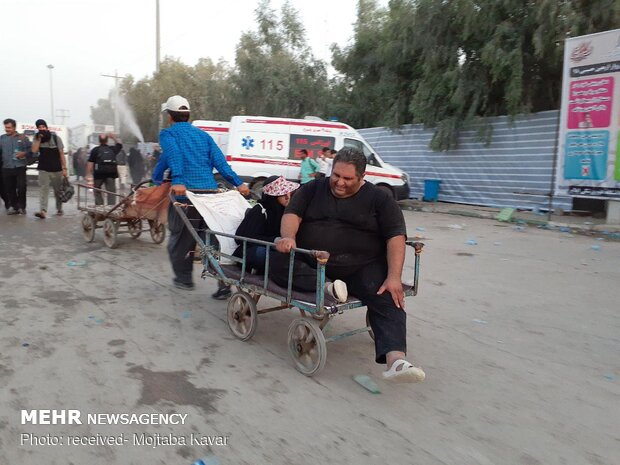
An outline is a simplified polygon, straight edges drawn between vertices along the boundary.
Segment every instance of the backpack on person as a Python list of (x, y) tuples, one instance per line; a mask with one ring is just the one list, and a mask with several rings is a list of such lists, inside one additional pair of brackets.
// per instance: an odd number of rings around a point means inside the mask
[(114, 177), (118, 175), (117, 168), (117, 159), (116, 154), (110, 146), (106, 145), (100, 145), (98, 149), (96, 157), (95, 170), (95, 174), (100, 175), (104, 175)]

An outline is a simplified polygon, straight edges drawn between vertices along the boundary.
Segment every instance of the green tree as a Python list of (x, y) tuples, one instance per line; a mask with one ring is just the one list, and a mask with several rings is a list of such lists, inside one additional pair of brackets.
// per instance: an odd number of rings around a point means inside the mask
[[(230, 118), (236, 111), (230, 77), (231, 70), (225, 61), (221, 61), (215, 64), (208, 58), (203, 58), (193, 67), (184, 64), (177, 59), (166, 57), (160, 65), (160, 71), (152, 76), (143, 78), (136, 82), (132, 76), (126, 76), (121, 83), (120, 91), (134, 112), (138, 124), (146, 141), (156, 141), (160, 131), (161, 105), (171, 96), (177, 94), (185, 96), (190, 102), (193, 119), (208, 119), (225, 120)], [(109, 109), (111, 121), (113, 121), (113, 111), (108, 100), (100, 100), (92, 113), (103, 114)], [(121, 136), (125, 138), (129, 136), (121, 131)]]
[(235, 70), (231, 78), (235, 89), (237, 107), (242, 114), (252, 114), (270, 116), (302, 117), (306, 115), (321, 115), (325, 113), (325, 107), (328, 95), (328, 83), (325, 63), (315, 58), (305, 42), (305, 31), (296, 12), (287, 1), (283, 6), (279, 17), (270, 6), (269, 0), (262, 0), (256, 10), (257, 30), (244, 32), (236, 49)]
[(110, 125), (114, 124), (114, 112), (112, 108), (111, 103), (109, 99), (97, 99), (97, 106), (91, 106), (90, 108), (91, 118), (94, 124), (101, 124)]
[(360, 0), (353, 44), (344, 50), (334, 47), (333, 64), (342, 75), (334, 83), (335, 106), (356, 126), (382, 125), (396, 127), (404, 123), (422, 123), (437, 130), (430, 146), (441, 151), (457, 144), (459, 130), (487, 116), (510, 115), (559, 108), (564, 38), (613, 29), (620, 25), (620, 3), (616, 0), (546, 0), (536, 1), (508, 0), (392, 0), (387, 9), (379, 9), (373, 0)]

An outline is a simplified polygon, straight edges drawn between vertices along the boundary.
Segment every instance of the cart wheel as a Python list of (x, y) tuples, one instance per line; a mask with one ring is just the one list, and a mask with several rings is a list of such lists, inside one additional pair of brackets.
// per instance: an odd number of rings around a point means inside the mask
[(327, 348), (325, 339), (321, 329), (315, 321), (305, 318), (298, 318), (293, 321), (289, 327), (288, 338), (289, 351), (295, 363), (296, 369), (307, 376), (313, 376), (318, 373), (324, 368), (327, 357)]
[(118, 227), (118, 223), (109, 218), (106, 218), (103, 224), (104, 242), (109, 248), (113, 249), (118, 246), (117, 239)]
[(153, 220), (149, 220), (149, 224), (151, 237), (154, 243), (158, 244), (162, 243), (165, 239), (166, 235), (166, 228), (165, 224), (156, 222)]
[(143, 227), (141, 219), (135, 219), (137, 220), (132, 220), (128, 222), (128, 229), (129, 233), (132, 238), (137, 238), (141, 235)]
[(93, 242), (95, 237), (96, 223), (97, 223), (93, 216), (87, 213), (81, 218), (82, 231), (84, 239), (88, 242)]
[[(366, 315), (366, 326), (370, 328), (369, 310), (367, 310)], [(375, 336), (373, 330), (371, 329), (368, 330), (369, 335), (373, 341), (375, 340)]]
[(244, 341), (250, 339), (255, 333), (257, 326), (257, 308), (253, 298), (247, 293), (243, 291), (239, 291), (234, 293), (229, 300), (227, 310), (227, 320), (230, 331), (236, 337)]

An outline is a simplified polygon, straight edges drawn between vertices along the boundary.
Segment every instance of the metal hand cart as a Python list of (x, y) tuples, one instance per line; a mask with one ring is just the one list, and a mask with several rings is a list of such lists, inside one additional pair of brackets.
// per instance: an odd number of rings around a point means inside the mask
[[(298, 309), (301, 317), (293, 320), (288, 330), (288, 348), (297, 370), (307, 376), (314, 376), (323, 369), (327, 358), (327, 344), (356, 334), (368, 332), (374, 338), (366, 311), (366, 327), (327, 337), (323, 333), (331, 318), (345, 311), (366, 306), (352, 295), (342, 304), (325, 294), (325, 272), (329, 257), (329, 252), (296, 248), (291, 251), (288, 272), (288, 288), (281, 287), (269, 279), (269, 251), (275, 248), (276, 244), (215, 231), (208, 229), (203, 221), (188, 218), (184, 210), (195, 207), (189, 203), (179, 202), (171, 196), (174, 208), (196, 241), (203, 267), (201, 278), (211, 277), (237, 288), (230, 298), (227, 307), (227, 322), (232, 335), (244, 341), (249, 340), (256, 332), (259, 315), (283, 309)], [(293, 271), (294, 258), (299, 254), (309, 255), (317, 261), (316, 292), (298, 292), (293, 289), (294, 276)], [(246, 253), (248, 244), (257, 244), (267, 248), (264, 274), (254, 274), (246, 265)], [(405, 296), (417, 296), (421, 252), (424, 244), (407, 239), (406, 244), (414, 254), (413, 284), (403, 284)], [(214, 239), (215, 235), (240, 240), (243, 252), (240, 258), (220, 251)], [(261, 296), (270, 297), (280, 302), (276, 306), (258, 309), (257, 305)], [(192, 191), (196, 193), (216, 193), (220, 191)], [(222, 264), (223, 259), (234, 264)]]
[[(103, 241), (110, 248), (118, 247), (118, 234), (128, 234), (134, 239), (139, 237), (142, 232), (149, 232), (154, 243), (161, 244), (166, 238), (167, 211), (169, 206), (169, 183), (154, 187), (146, 187), (151, 181), (147, 180), (131, 188), (129, 194), (123, 194), (111, 192), (84, 184), (78, 183), (77, 200), (78, 210), (84, 213), (81, 219), (81, 226), (84, 238), (88, 242), (94, 242), (96, 229), (103, 229)], [(95, 192), (100, 192), (105, 202), (110, 196), (118, 200), (114, 205), (95, 205)], [(148, 229), (144, 229), (143, 221), (148, 222)]]

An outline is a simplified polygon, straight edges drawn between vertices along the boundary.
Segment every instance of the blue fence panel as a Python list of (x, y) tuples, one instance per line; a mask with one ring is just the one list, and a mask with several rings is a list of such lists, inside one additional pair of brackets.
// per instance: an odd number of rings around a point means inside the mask
[[(491, 144), (487, 146), (479, 139), (477, 127), (461, 132), (457, 149), (444, 152), (434, 152), (428, 148), (433, 132), (418, 125), (407, 125), (396, 131), (386, 128), (368, 128), (359, 131), (385, 161), (406, 171), (411, 179), (411, 198), (423, 198), (425, 179), (440, 179), (439, 201), (499, 207), (530, 208), (547, 206), (552, 177), (559, 111), (547, 111), (515, 118), (501, 117), (491, 118), (492, 132)], [(567, 196), (555, 197), (552, 206), (571, 209), (571, 198)]]

